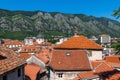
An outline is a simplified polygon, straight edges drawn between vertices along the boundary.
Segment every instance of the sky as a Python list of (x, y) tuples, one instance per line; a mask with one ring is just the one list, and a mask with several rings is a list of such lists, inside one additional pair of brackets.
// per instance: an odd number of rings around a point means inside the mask
[[(0, 7), (1, 9), (14, 10), (12, 11), (17, 10), (32, 11), (41, 10), (39, 11), (54, 12), (59, 12), (63, 13), (76, 14), (85, 14), (89, 16), (104, 17), (110, 18), (116, 20), (116, 19), (116, 18), (112, 16), (114, 10), (118, 9), (120, 6), (120, 0), (0, 0)], [(117, 19), (119, 22), (120, 22), (120, 19)]]

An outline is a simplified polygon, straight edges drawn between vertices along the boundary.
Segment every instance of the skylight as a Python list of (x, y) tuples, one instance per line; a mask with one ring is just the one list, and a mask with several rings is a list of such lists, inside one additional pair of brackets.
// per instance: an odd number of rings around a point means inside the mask
[(70, 52), (66, 52), (66, 56), (70, 56), (72, 54)]

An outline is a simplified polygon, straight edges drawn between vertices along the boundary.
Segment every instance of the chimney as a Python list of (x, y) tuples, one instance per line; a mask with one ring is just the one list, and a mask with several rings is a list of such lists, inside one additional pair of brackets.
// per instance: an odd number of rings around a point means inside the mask
[(74, 36), (77, 36), (78, 35), (78, 31), (76, 27), (74, 30)]

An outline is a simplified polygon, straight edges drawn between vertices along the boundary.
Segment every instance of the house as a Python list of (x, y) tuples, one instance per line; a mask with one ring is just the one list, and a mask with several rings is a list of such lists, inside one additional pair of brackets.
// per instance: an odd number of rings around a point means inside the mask
[(120, 71), (120, 55), (116, 55), (112, 56), (106, 56), (105, 59), (110, 65)]
[(27, 45), (23, 46), (19, 52), (21, 53), (32, 54), (40, 53), (42, 50), (43, 49), (39, 46), (30, 45)]
[(102, 60), (102, 50), (103, 50), (102, 46), (98, 44), (91, 40), (90, 40), (84, 36), (76, 36), (78, 35), (74, 36), (70, 38), (66, 41), (65, 41), (62, 43), (56, 46), (55, 49), (59, 49), (60, 50), (64, 49), (68, 49), (71, 50), (69, 49), (74, 50), (87, 50), (89, 58), (91, 59), (89, 60)]
[(100, 35), (100, 41), (102, 46), (107, 47), (105, 46), (110, 46), (111, 42), (111, 38), (110, 35), (105, 34), (101, 34), (103, 35)]
[(120, 71), (117, 70), (110, 65), (105, 61), (93, 61), (91, 62), (92, 64), (93, 69), (91, 71), (87, 71), (79, 73), (78, 75), (79, 76), (74, 79), (75, 80), (120, 80)]
[(40, 44), (45, 41), (44, 36), (40, 34), (38, 36), (37, 34), (36, 41), (36, 43), (37, 41), (39, 45)]
[(24, 68), (24, 67), (26, 63), (25, 61), (21, 56), (10, 49), (4, 47), (0, 47), (0, 80), (24, 80), (25, 79)]
[(47, 58), (48, 57), (41, 53), (36, 54), (32, 54), (22, 53), (21, 56), (22, 56), (26, 59), (27, 65), (25, 67), (25, 76), (26, 80), (48, 80), (47, 75), (47, 71), (46, 66), (49, 61), (49, 59)]
[(25, 67), (25, 80), (42, 80), (40, 79), (41, 77), (41, 72), (40, 74), (41, 70), (41, 69), (38, 65), (31, 63), (32, 64), (27, 64)]
[(3, 45), (8, 48), (19, 48), (23, 46), (24, 44), (21, 42), (17, 40), (12, 40), (14, 41), (5, 41)]
[(24, 39), (25, 45), (33, 45), (33, 38), (31, 37), (27, 37)]
[(49, 80), (73, 80), (77, 75), (79, 73), (83, 71), (89, 71), (92, 69), (91, 62), (90, 64), (87, 54), (88, 53), (84, 50), (53, 50), (51, 59), (49, 65), (48, 70), (49, 70), (48, 72)]

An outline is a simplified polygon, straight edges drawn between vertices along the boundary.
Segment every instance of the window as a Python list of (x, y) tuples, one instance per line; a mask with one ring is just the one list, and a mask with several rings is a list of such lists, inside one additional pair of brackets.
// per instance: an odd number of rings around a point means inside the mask
[(3, 80), (7, 80), (7, 75), (4, 75), (3, 78)]
[(61, 78), (63, 77), (63, 74), (62, 73), (58, 73), (58, 77)]
[(18, 68), (18, 77), (22, 76), (21, 75), (21, 68)]

